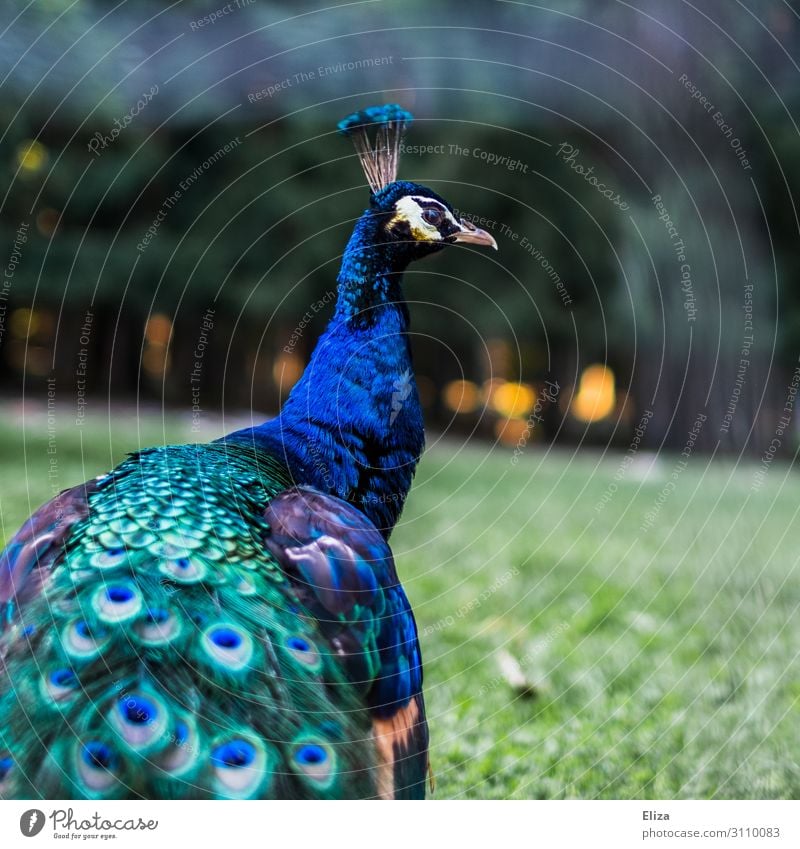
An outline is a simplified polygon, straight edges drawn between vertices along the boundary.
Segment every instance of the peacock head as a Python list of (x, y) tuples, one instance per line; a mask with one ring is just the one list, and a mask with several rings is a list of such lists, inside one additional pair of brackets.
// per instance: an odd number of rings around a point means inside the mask
[(497, 243), (490, 234), (457, 215), (452, 205), (428, 187), (419, 184), (403, 181), (394, 181), (372, 195), (370, 211), (381, 218), (381, 233), (389, 245), (393, 246), (394, 250), (406, 254), (408, 260), (417, 259), (456, 243), (465, 243), (492, 247), (497, 251)]
[(371, 190), (370, 208), (367, 214), (375, 243), (385, 246), (394, 256), (400, 265), (433, 253), (451, 244), (464, 243), (497, 248), (497, 243), (490, 234), (457, 215), (450, 203), (426, 186), (396, 179), (401, 141), (407, 126), (413, 121), (411, 114), (394, 103), (365, 109), (347, 116), (338, 125), (339, 131), (353, 142)]

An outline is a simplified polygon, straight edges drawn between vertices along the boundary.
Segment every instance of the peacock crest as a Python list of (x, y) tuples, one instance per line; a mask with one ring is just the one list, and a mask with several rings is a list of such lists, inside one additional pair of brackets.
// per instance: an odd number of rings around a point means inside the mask
[(342, 119), (338, 125), (339, 132), (352, 141), (354, 145), (371, 191), (375, 194), (397, 179), (401, 143), (406, 130), (413, 120), (413, 116), (397, 104), (389, 104), (381, 106), (370, 107), (351, 114)]

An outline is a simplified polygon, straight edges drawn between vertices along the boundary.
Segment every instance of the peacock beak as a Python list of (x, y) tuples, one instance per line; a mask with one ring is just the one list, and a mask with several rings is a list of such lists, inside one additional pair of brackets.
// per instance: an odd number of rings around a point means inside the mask
[(494, 250), (498, 250), (498, 246), (492, 235), (486, 231), (477, 227), (469, 221), (461, 218), (460, 223), (462, 229), (452, 235), (453, 241), (492, 247)]

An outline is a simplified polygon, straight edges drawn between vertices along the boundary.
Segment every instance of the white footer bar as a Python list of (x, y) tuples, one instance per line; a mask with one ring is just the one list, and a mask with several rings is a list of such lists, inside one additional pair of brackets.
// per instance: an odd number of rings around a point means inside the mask
[(82, 844), (182, 849), (217, 845), (221, 849), (288, 847), (331, 849), (406, 849), (436, 847), (459, 849), (475, 846), (484, 849), (571, 847), (594, 849), (649, 846), (667, 849), (674, 847), (800, 847), (800, 802), (786, 801), (565, 801), (433, 801), (414, 803), (345, 802), (177, 802), (155, 801), (129, 802), (0, 802), (0, 847)]

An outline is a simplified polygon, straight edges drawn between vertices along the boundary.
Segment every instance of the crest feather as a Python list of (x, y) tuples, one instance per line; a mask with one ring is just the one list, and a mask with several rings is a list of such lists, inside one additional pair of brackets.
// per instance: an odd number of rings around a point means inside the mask
[(369, 107), (349, 115), (340, 121), (337, 126), (340, 133), (352, 140), (372, 192), (376, 193), (392, 182), (396, 180), (399, 161), (400, 145), (406, 129), (413, 120), (413, 116), (397, 104), (387, 104), (382, 106)]

